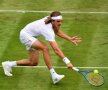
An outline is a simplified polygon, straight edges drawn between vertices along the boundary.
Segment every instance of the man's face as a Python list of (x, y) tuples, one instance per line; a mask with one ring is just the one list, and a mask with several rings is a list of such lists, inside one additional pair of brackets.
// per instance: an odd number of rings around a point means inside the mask
[(52, 22), (52, 26), (58, 28), (60, 28), (62, 21), (63, 20), (58, 20), (60, 19), (56, 20), (53, 20)]

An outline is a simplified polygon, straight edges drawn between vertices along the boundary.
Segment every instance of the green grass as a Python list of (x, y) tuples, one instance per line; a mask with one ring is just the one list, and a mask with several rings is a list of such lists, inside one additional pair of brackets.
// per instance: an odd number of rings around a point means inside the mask
[[(48, 1), (44, 0), (31, 0), (33, 1), (29, 0), (22, 0), (24, 1), (20, 0), (1, 0), (0, 3), (0, 8), (2, 9), (11, 9), (15, 10), (19, 9), (32, 10), (43, 10), (41, 11), (46, 10), (44, 11), (49, 10), (53, 10), (51, 11), (56, 10), (64, 11), (62, 10), (69, 11), (108, 11), (108, 4), (107, 6), (108, 1), (106, 0), (86, 0), (88, 1), (84, 0), (70, 0), (72, 1), (68, 0), (46, 0)], [(9, 8), (8, 7), (9, 5)]]
[[(77, 46), (76, 46), (69, 42), (58, 37), (56, 39), (60, 47), (64, 53), (71, 61), (75, 66), (86, 67), (98, 66), (99, 67), (107, 67), (108, 65), (108, 54), (108, 49), (107, 51), (108, 45), (108, 14), (70, 14), (66, 13), (64, 14), (63, 15), (63, 23), (62, 27), (61, 27), (64, 32), (70, 36), (74, 36), (76, 35), (82, 38), (82, 42)], [(47, 68), (13, 68), (13, 72), (14, 76), (12, 77), (8, 77), (4, 76), (3, 71), (3, 70), (0, 66), (0, 90), (50, 90), (48, 89), (55, 90), (106, 90), (108, 89), (107, 82), (108, 84), (107, 72), (108, 74), (107, 69), (99, 69), (99, 72), (103, 74), (106, 80), (104, 85), (100, 87), (94, 87), (87, 83), (81, 75), (73, 71), (71, 71), (67, 69), (56, 69), (57, 72), (66, 76), (59, 84), (55, 85), (53, 85), (50, 74)], [(0, 63), (6, 60), (17, 60), (28, 57), (27, 52), (24, 46), (20, 43), (19, 38), (19, 33), (22, 28), (28, 23), (48, 15), (48, 13), (26, 13), (4, 12), (0, 12)], [(89, 12), (90, 11), (108, 11), (108, 1), (106, 0), (46, 0), (1, 0), (0, 3), (0, 10), (36, 10), (40, 11), (40, 10), (44, 11), (48, 10), (51, 11), (55, 10), (66, 11), (81, 11), (81, 12), (85, 11)], [(54, 66), (65, 66), (65, 65), (55, 54), (49, 45), (48, 45), (50, 50), (51, 56), (51, 60)], [(40, 54), (39, 65), (45, 65), (42, 56), (42, 54)], [(40, 39), (44, 40), (44, 38), (40, 36), (39, 40)], [(45, 41), (46, 45), (47, 44), (49, 43)]]

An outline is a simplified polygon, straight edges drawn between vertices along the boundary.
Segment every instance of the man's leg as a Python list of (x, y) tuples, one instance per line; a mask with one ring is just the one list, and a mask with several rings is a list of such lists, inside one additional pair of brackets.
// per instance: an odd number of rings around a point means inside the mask
[(34, 48), (40, 50), (42, 50), (43, 54), (44, 60), (48, 68), (49, 69), (52, 76), (53, 82), (55, 84), (59, 82), (63, 77), (64, 79), (64, 75), (60, 75), (56, 73), (52, 66), (50, 56), (49, 50), (47, 46), (42, 42), (38, 40), (31, 46)]
[(28, 59), (24, 59), (16, 61), (17, 66), (18, 65), (27, 66), (37, 66), (38, 64), (39, 51), (37, 50), (29, 50), (28, 52), (29, 58)]
[[(33, 43), (32, 48), (37, 49), (33, 52), (29, 51), (30, 58), (28, 59), (23, 59), (18, 61), (8, 62), (3, 62), (2, 64), (4, 69), (5, 69), (4, 66), (8, 67), (7, 66), (10, 68), (7, 70), (7, 67), (6, 70), (7, 72), (8, 71), (8, 73), (6, 72), (5, 75), (9, 76), (13, 76), (12, 75), (9, 69), (11, 69), (11, 67), (18, 65), (36, 65), (38, 62), (38, 51), (36, 50), (41, 50), (43, 54), (44, 60), (48, 68), (49, 69), (52, 76), (53, 82), (55, 84), (59, 82), (64, 76), (65, 75), (61, 75), (57, 74), (53, 68), (51, 63), (49, 51), (47, 46), (42, 42), (38, 40), (37, 41)], [(3, 64), (6, 63), (5, 65)]]
[(2, 62), (2, 64), (4, 71), (5, 75), (10, 76), (12, 76), (12, 72), (11, 74), (12, 70), (12, 67), (19, 65), (28, 66), (33, 66), (38, 64), (38, 57), (39, 51), (37, 50), (30, 50), (28, 51), (29, 55), (29, 59), (24, 59), (16, 61), (10, 61)]
[(48, 45), (46, 45), (41, 41), (37, 40), (34, 44), (33, 42), (32, 48), (34, 48), (38, 50), (41, 50), (42, 51), (44, 60), (46, 65), (47, 65), (48, 69), (51, 69), (52, 67), (50, 56), (49, 50), (47, 46)]

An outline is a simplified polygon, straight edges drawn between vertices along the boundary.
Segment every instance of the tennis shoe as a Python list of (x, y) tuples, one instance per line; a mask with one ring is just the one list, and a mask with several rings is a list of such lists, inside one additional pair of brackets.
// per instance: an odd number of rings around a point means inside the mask
[(12, 73), (12, 68), (10, 67), (8, 63), (10, 62), (8, 61), (4, 62), (2, 62), (3, 70), (4, 70), (4, 74), (7, 76), (12, 76), (11, 71)]
[(53, 81), (54, 85), (55, 84), (62, 80), (62, 79), (66, 76), (57, 74), (56, 76), (52, 77)]

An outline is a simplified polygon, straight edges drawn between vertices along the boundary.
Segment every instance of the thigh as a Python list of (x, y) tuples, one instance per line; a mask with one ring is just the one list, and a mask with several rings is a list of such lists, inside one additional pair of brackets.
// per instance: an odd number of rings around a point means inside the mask
[(39, 50), (42, 50), (47, 47), (47, 45), (41, 41), (40, 40), (36, 40), (32, 45), (32, 48)]

